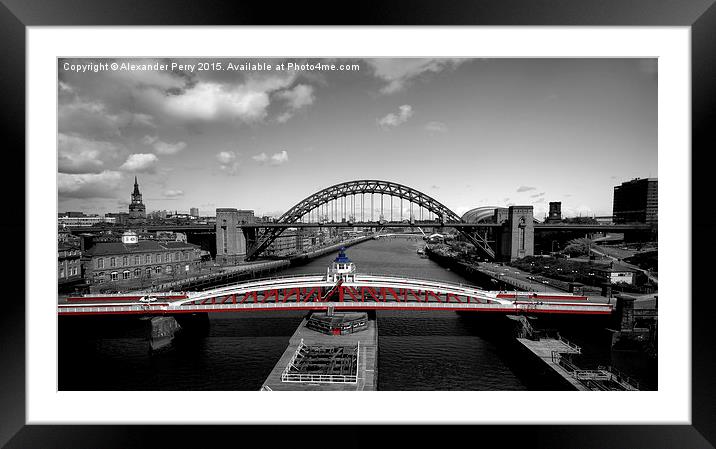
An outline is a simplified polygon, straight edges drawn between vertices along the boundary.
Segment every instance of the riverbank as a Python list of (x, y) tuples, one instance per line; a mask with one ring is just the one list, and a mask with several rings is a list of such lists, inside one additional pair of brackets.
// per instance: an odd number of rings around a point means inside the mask
[(431, 245), (427, 245), (425, 249), (425, 253), (429, 258), (437, 263), (442, 267), (447, 268), (460, 275), (480, 285), (490, 285), (492, 290), (510, 290), (550, 292), (561, 292), (561, 290), (555, 289), (549, 286), (537, 286), (533, 287), (530, 283), (521, 281), (497, 272), (493, 270), (489, 270), (477, 263), (462, 262), (457, 255), (447, 253)]

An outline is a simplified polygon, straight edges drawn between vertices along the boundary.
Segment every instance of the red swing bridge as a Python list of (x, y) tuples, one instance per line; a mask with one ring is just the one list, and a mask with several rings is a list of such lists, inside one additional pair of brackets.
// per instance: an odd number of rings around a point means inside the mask
[(355, 265), (346, 256), (342, 247), (338, 256), (324, 274), (298, 275), (261, 279), (195, 292), (100, 294), (69, 297), (66, 303), (58, 304), (58, 315), (171, 315), (189, 313), (292, 310), (323, 311), (330, 310), (391, 310), (493, 312), (509, 314), (527, 313), (607, 315), (613, 313), (613, 304), (590, 303), (587, 297), (564, 293), (486, 291), (473, 286), (450, 282), (385, 275), (356, 273)]

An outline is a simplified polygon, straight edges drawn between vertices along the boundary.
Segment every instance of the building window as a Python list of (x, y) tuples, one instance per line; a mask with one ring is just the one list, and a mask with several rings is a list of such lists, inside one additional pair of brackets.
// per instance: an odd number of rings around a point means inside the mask
[(172, 273), (173, 267), (171, 265), (167, 265), (165, 271), (168, 274)]
[(166, 253), (168, 254), (165, 254), (165, 262), (170, 262), (170, 253)]
[(155, 263), (161, 263), (161, 254), (156, 254), (155, 257)]
[(116, 259), (115, 257), (111, 257), (110, 260), (110, 267), (115, 267), (116, 265)]
[(100, 269), (104, 268), (104, 260), (103, 258), (99, 258), (98, 260), (97, 258), (97, 268)]
[(189, 267), (188, 263), (186, 266), (185, 264), (185, 271), (188, 272), (190, 267)]
[(112, 272), (110, 276), (111, 276), (111, 280), (113, 281), (117, 281), (118, 279), (118, 272)]
[(135, 257), (135, 265), (140, 265), (141, 263), (141, 256), (137, 255)]
[(139, 278), (141, 275), (141, 269), (137, 268), (134, 270), (134, 274), (135, 278)]
[(150, 278), (152, 273), (152, 272), (151, 268), (146, 268), (145, 273), (147, 278)]
[(160, 274), (162, 270), (163, 269), (159, 266), (156, 266), (155, 268), (155, 272), (156, 274)]
[(64, 277), (64, 269), (60, 269), (59, 273), (59, 277), (62, 278)]
[(183, 254), (184, 256), (184, 260), (189, 260), (189, 254), (188, 252), (184, 252)]
[(128, 256), (124, 256), (123, 259), (122, 264), (123, 262), (123, 266), (127, 266), (128, 264)]
[(130, 279), (130, 271), (126, 270), (123, 273), (123, 279)]
[(145, 258), (145, 263), (147, 264), (151, 263), (151, 255), (146, 255)]

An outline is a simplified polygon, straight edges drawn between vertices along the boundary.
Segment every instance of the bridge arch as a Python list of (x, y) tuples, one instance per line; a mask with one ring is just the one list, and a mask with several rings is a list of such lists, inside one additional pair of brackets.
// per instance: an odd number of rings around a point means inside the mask
[[(422, 192), (404, 185), (389, 181), (375, 180), (355, 180), (336, 184), (321, 190), (305, 198), (290, 209), (279, 218), (278, 223), (290, 224), (297, 223), (306, 215), (331, 201), (353, 195), (368, 194), (380, 194), (400, 198), (425, 209), (434, 214), (442, 225), (448, 226), (452, 223), (463, 223), (461, 217), (438, 201)], [(285, 228), (272, 228), (260, 236), (253, 247), (247, 252), (246, 260), (252, 260), (268, 248), (268, 246), (280, 236)], [(494, 257), (494, 252), (490, 247), (486, 239), (460, 226), (459, 230), (469, 241), (492, 257)], [(375, 222), (376, 227), (380, 226), (380, 222)]]

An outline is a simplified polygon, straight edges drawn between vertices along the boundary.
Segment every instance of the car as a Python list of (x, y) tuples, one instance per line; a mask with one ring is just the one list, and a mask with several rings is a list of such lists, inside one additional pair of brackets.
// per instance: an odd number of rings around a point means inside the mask
[(145, 302), (143, 303), (153, 302), (157, 300), (157, 298), (149, 295), (145, 296), (142, 296), (139, 300), (139, 302)]

